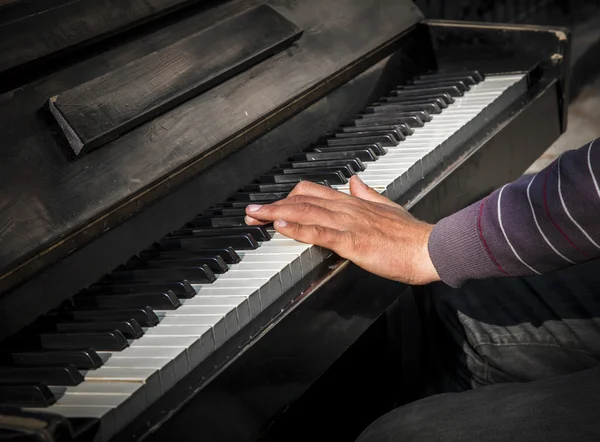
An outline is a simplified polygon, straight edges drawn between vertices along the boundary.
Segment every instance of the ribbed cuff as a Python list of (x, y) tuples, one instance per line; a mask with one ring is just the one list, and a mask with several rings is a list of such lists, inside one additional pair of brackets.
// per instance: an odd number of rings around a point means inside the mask
[(480, 239), (478, 231), (479, 202), (439, 221), (434, 227), (429, 238), (428, 248), (431, 259), (442, 281), (452, 287), (458, 288), (471, 279), (480, 279), (501, 276), (501, 273), (491, 260)]

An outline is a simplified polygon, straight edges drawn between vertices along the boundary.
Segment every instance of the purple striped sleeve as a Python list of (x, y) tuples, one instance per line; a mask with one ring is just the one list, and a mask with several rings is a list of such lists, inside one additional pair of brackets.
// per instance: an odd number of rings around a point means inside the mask
[(564, 154), (536, 175), (525, 176), (495, 191), (482, 200), (438, 222), (434, 228), (429, 240), (429, 254), (443, 282), (457, 288), (470, 279), (481, 279), (505, 276), (520, 276), (542, 274), (583, 261), (600, 257), (600, 138), (582, 147)]

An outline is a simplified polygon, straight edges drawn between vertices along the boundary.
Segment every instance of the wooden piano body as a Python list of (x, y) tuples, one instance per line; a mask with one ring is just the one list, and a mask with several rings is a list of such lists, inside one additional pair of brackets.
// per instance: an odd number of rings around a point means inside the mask
[[(433, 222), (469, 204), (519, 174), (566, 129), (569, 43), (568, 32), (561, 29), (426, 20), (412, 2), (391, 0), (251, 1), (55, 1), (39, 7), (20, 0), (0, 8), (0, 323), (1, 365), (12, 369), (11, 353), (40, 329), (39, 319), (164, 237), (224, 201), (280, 163), (324, 139), (392, 89), (426, 72), (480, 71), (488, 77), (522, 74), (520, 86), (481, 111), (441, 144), (437, 155), (414, 160), (420, 169), (399, 170), (397, 182), (385, 192), (421, 218)], [(273, 424), (314, 394), (336, 409), (331, 422), (358, 406), (351, 391), (365, 391), (365, 385), (377, 385), (376, 374), (397, 367), (382, 357), (344, 375), (356, 380), (340, 397), (325, 399), (317, 393), (331, 391), (320, 381), (354, 351), (371, 329), (384, 327), (378, 338), (393, 330), (399, 301), (410, 298), (410, 288), (369, 274), (325, 251), (319, 251), (319, 261), (287, 290), (264, 305), (258, 314), (156, 399), (110, 425), (90, 419), (71, 419), (77, 440), (258, 440), (285, 430)], [(74, 156), (63, 128), (47, 107), (50, 99), (119, 70), (199, 33), (261, 46), (245, 33), (258, 31), (251, 21), (232, 36), (209, 32), (217, 26), (265, 5), (298, 28), (294, 38), (249, 65), (230, 66), (222, 77), (88, 150)], [(183, 61), (186, 68), (217, 57), (210, 44)], [(165, 78), (176, 77), (180, 71), (166, 67)], [(405, 321), (416, 314), (403, 304)], [(0, 403), (28, 408), (0, 396)], [(0, 386), (10, 384), (1, 375)]]

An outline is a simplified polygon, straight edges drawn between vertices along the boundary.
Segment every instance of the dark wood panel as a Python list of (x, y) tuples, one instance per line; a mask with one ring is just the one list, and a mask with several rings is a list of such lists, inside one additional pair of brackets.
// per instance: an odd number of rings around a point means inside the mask
[(50, 110), (60, 126), (74, 154), (78, 155), (104, 144), (114, 138), (203, 92), (286, 48), (301, 36), (302, 30), (268, 5), (262, 4), (241, 13), (187, 38), (51, 98), (49, 102)]
[(17, 18), (0, 26), (0, 73), (32, 61), (100, 37), (110, 35), (159, 15), (194, 3), (199, 0), (76, 0), (69, 2), (46, 2), (45, 9), (39, 10), (37, 5), (24, 2), (22, 6), (17, 2), (7, 6), (15, 11), (8, 11), (7, 15), (15, 15)]
[(420, 19), (419, 11), (408, 1), (380, 0), (377, 8), (361, 0), (308, 0), (304, 1), (272, 0), (267, 3), (304, 30), (303, 37), (289, 48), (170, 111), (75, 161), (68, 161), (61, 150), (60, 138), (54, 135), (41, 109), (47, 98), (128, 63), (261, 2), (254, 0), (233, 0), (105, 52), (92, 53), (85, 59), (16, 90), (0, 95), (0, 137), (3, 149), (0, 166), (0, 293), (94, 239), (170, 192), (172, 188), (200, 173), (292, 116), (393, 52), (399, 45), (403, 35)]

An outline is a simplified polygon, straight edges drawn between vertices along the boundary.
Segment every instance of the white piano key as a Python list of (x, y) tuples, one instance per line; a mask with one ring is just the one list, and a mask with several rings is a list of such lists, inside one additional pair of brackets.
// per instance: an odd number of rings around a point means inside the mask
[[(190, 315), (174, 316), (167, 315), (162, 317), (160, 326), (207, 326), (213, 328), (213, 332), (215, 335), (215, 341), (218, 347), (223, 344), (229, 337), (234, 335), (237, 331), (237, 317), (236, 320), (235, 326), (231, 326), (231, 332), (228, 331), (226, 317), (219, 315), (198, 315), (192, 316)], [(232, 313), (236, 313), (233, 309)]]
[(148, 403), (151, 403), (161, 396), (162, 390), (160, 375), (158, 369), (152, 368), (136, 368), (106, 367), (102, 366), (96, 370), (82, 371), (85, 381), (104, 382), (133, 382), (145, 384), (145, 390)]
[(170, 360), (173, 367), (176, 382), (183, 378), (188, 374), (190, 369), (187, 354), (187, 349), (182, 347), (129, 347), (119, 352), (98, 352), (99, 356), (112, 360), (112, 364), (118, 363), (119, 359), (166, 359)]
[(194, 285), (192, 286), (198, 291), (194, 298), (185, 300), (185, 305), (199, 305), (202, 297), (218, 297), (243, 296), (247, 299), (251, 318), (252, 319), (258, 315), (262, 310), (260, 300), (260, 295), (259, 290), (251, 287), (241, 288), (216, 288), (208, 286)]
[(214, 346), (214, 341), (211, 335), (202, 336), (202, 339), (195, 337), (190, 337), (154, 336), (149, 336), (147, 332), (142, 338), (132, 341), (129, 348), (131, 349), (136, 348), (155, 348), (159, 349), (164, 348), (182, 348), (186, 350), (189, 367), (190, 371), (202, 362), (204, 356), (204, 352), (210, 353), (210, 348)]
[(238, 327), (241, 329), (250, 322), (251, 317), (249, 304), (247, 298), (243, 296), (237, 296), (233, 295), (231, 296), (220, 296), (214, 297), (208, 296), (196, 297), (195, 300), (196, 304), (187, 303), (188, 300), (182, 300), (182, 304), (188, 308), (192, 312), (196, 309), (203, 309), (209, 307), (215, 307), (234, 308), (237, 316)]
[(172, 321), (181, 320), (180, 324), (191, 325), (204, 325), (201, 321), (205, 321), (209, 318), (219, 317), (224, 318), (226, 329), (228, 339), (240, 330), (236, 306), (196, 305), (198, 306), (185, 305), (176, 310), (155, 311), (159, 316), (165, 318), (160, 322), (163, 323), (168, 319)]
[(111, 357), (103, 364), (102, 368), (123, 369), (136, 369), (157, 370), (159, 375), (161, 388), (161, 394), (163, 394), (175, 385), (178, 380), (175, 371), (173, 361), (172, 359), (166, 357), (162, 358), (131, 358), (123, 357), (119, 358), (115, 357)]
[(201, 340), (202, 355), (204, 359), (213, 352), (216, 348), (221, 346), (224, 341), (222, 335), (216, 336), (213, 332), (213, 328), (208, 326), (173, 326), (160, 324), (147, 330), (146, 335), (150, 336), (173, 337), (195, 337)]

